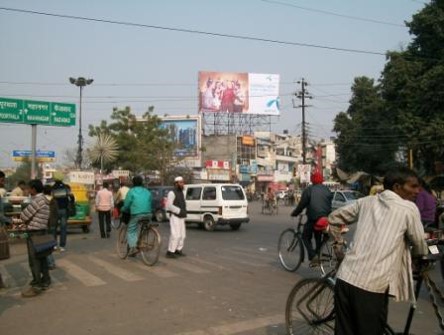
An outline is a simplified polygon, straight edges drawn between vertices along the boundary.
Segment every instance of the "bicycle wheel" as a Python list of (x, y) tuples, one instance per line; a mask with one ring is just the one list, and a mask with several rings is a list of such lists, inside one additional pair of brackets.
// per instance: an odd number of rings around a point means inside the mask
[(331, 242), (329, 242), (328, 236), (323, 235), (321, 247), (318, 254), (320, 271), (321, 271), (322, 276), (334, 269), (337, 265), (337, 259), (336, 255), (333, 250), (333, 248)]
[(127, 242), (127, 225), (122, 225), (119, 230), (118, 236), (116, 244), (116, 248), (118, 256), (122, 259), (125, 259), (128, 255), (129, 248)]
[(300, 237), (293, 228), (288, 228), (282, 232), (279, 238), (278, 245), (278, 254), (281, 265), (288, 271), (292, 272), (297, 270), (301, 263), (303, 259), (304, 255), (304, 249), (302, 241)]
[(120, 228), (121, 224), (121, 222), (120, 217), (114, 218), (115, 217), (111, 218), (111, 224), (112, 228), (117, 230), (118, 229)]
[(161, 243), (161, 236), (157, 229), (153, 227), (147, 227), (142, 229), (138, 243), (138, 247), (140, 251), (143, 261), (146, 265), (151, 266), (155, 264), (159, 259)]
[(334, 292), (333, 285), (328, 283), (326, 279), (311, 278), (301, 280), (294, 286), (287, 299), (285, 316), (287, 333), (290, 335), (330, 334), (334, 334)]

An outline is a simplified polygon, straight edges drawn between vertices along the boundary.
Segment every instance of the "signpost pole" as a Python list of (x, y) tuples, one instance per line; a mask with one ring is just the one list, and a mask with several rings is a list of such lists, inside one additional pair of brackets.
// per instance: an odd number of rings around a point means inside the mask
[(31, 179), (35, 179), (36, 177), (36, 151), (37, 131), (37, 127), (36, 123), (31, 125), (32, 129), (32, 140), (31, 147), (32, 151), (31, 156)]

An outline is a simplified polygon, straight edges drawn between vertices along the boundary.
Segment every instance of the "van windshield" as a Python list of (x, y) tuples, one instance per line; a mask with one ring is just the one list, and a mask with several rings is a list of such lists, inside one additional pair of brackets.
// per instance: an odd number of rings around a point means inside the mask
[(222, 198), (225, 200), (244, 200), (245, 198), (244, 193), (241, 187), (239, 186), (223, 186), (221, 187), (222, 193)]

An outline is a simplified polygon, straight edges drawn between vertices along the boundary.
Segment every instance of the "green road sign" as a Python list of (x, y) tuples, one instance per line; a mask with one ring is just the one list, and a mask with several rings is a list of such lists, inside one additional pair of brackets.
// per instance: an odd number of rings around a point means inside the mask
[(76, 104), (27, 100), (0, 98), (0, 122), (44, 125), (55, 126), (74, 126), (76, 122)]
[(59, 103), (52, 103), (51, 124), (55, 126), (75, 126), (76, 115), (75, 104)]
[(28, 124), (32, 124), (45, 125), (50, 123), (50, 109), (51, 107), (49, 102), (32, 101), (28, 100), (24, 100), (23, 108), (24, 118), (24, 123)]
[(0, 98), (0, 122), (17, 123), (24, 123), (23, 112), (22, 114), (23, 104), (23, 100), (16, 99)]

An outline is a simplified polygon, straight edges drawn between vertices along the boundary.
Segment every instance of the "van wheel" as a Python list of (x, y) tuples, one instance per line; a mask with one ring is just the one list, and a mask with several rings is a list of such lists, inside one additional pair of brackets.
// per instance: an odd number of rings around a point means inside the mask
[(231, 223), (230, 226), (233, 231), (234, 229), (234, 231), (239, 229), (241, 225), (241, 223)]
[(162, 211), (161, 210), (157, 210), (154, 215), (157, 222), (163, 222), (164, 220), (164, 215)]
[(216, 225), (214, 220), (212, 216), (210, 215), (206, 215), (204, 218), (203, 222), (205, 230), (208, 231), (212, 231), (214, 230)]

